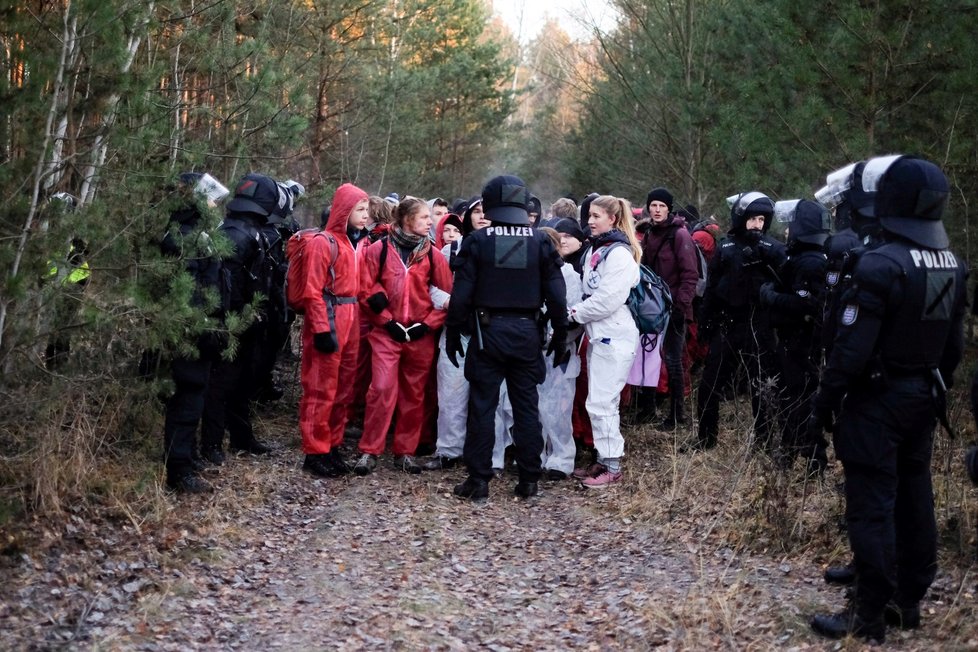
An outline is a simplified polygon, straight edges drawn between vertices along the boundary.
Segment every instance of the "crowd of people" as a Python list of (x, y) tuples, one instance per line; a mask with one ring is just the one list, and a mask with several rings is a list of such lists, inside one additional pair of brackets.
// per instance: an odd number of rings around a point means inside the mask
[[(464, 466), (469, 473), (454, 494), (480, 502), (509, 463), (517, 470), (516, 496), (532, 498), (540, 480), (575, 480), (595, 491), (622, 483), (626, 441), (621, 424), (623, 403), (633, 402), (632, 421), (675, 434), (681, 455), (707, 451), (719, 443), (721, 402), (749, 394), (753, 423), (737, 434), (787, 470), (803, 458), (805, 472), (818, 478), (828, 466), (828, 431), (844, 470), (852, 563), (835, 578), (854, 584), (851, 606), (839, 614), (815, 617), (811, 626), (821, 634), (883, 640), (886, 625), (919, 626), (919, 603), (936, 572), (936, 539), (930, 471), (933, 435), (938, 419), (946, 424), (945, 395), (962, 354), (967, 269), (949, 249), (942, 218), (949, 194), (947, 178), (935, 164), (907, 155), (864, 160), (831, 173), (813, 198), (778, 201), (752, 189), (729, 197), (729, 224), (700, 218), (695, 205), (678, 206), (668, 188), (653, 187), (639, 208), (612, 194), (558, 199), (545, 210), (517, 176), (499, 175), (468, 201), (373, 196), (349, 183), (339, 186), (317, 229), (298, 230), (291, 212), (304, 191), (300, 184), (249, 173), (237, 183), (220, 229), (233, 248), (222, 260), (201, 228), (201, 173), (181, 176), (187, 206), (174, 213), (162, 251), (183, 260), (215, 325), (196, 342), (197, 351), (172, 363), (176, 392), (167, 405), (165, 439), (167, 485), (180, 493), (211, 491), (200, 471), (225, 462), (224, 432), (231, 452), (262, 456), (272, 449), (253, 435), (251, 402), (281, 397), (272, 371), (296, 317), (302, 319), (299, 421), (305, 472), (323, 478), (374, 473), (390, 439), (395, 469), (414, 474)], [(660, 333), (640, 332), (627, 301), (645, 267), (663, 280), (671, 299), (668, 323)], [(256, 317), (227, 356), (220, 323), (232, 314), (252, 314)], [(353, 459), (340, 452), (345, 438), (358, 440)], [(977, 453), (966, 459), (972, 478), (978, 480)], [(774, 237), (773, 222), (784, 225), (784, 240)], [(209, 290), (221, 300), (203, 300)]]

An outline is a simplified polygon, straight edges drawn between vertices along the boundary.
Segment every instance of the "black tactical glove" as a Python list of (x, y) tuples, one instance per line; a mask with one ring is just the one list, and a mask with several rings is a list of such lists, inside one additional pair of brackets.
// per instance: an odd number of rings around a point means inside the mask
[(570, 355), (567, 344), (567, 335), (566, 331), (560, 330), (555, 330), (551, 337), (550, 341), (547, 348), (547, 355), (553, 354), (553, 368), (557, 368), (569, 361)]
[(385, 323), (384, 327), (394, 341), (401, 343), (406, 343), (408, 340), (407, 330), (398, 322), (392, 319)]
[(458, 369), (459, 365), (456, 355), (464, 358), (464, 351), (461, 339), (461, 332), (449, 328), (446, 332), (446, 346), (445, 351), (449, 361)]
[(366, 302), (369, 308), (376, 314), (380, 314), (389, 304), (389, 300), (385, 293), (379, 292), (367, 298)]
[(835, 431), (837, 410), (834, 405), (834, 401), (831, 401), (821, 390), (813, 396), (812, 403), (812, 412), (808, 422), (808, 427), (811, 432)]
[(759, 301), (762, 306), (774, 306), (777, 300), (777, 292), (773, 282), (766, 282), (759, 288)]
[(334, 333), (330, 332), (322, 332), (313, 334), (313, 344), (316, 350), (324, 354), (328, 354), (336, 352), (338, 348), (338, 343)]
[(410, 342), (416, 341), (420, 339), (430, 331), (430, 329), (425, 323), (416, 323), (406, 329), (407, 341)]

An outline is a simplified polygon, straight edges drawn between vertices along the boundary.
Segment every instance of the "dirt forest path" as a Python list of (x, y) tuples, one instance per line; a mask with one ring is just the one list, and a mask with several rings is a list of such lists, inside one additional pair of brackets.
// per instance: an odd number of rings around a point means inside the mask
[(450, 488), (464, 477), (461, 470), (411, 476), (395, 471), (385, 457), (372, 477), (315, 481), (298, 470), (300, 455), (292, 449), (265, 460), (232, 459), (214, 482), (220, 490), (212, 496), (170, 500), (161, 525), (137, 528), (135, 523), (95, 524), (74, 516), (57, 542), (43, 552), (25, 552), (4, 574), (1, 647), (5, 649), (46, 648), (168, 650), (203, 649), (380, 649), (501, 650), (829, 648), (807, 631), (806, 618), (813, 607), (838, 603), (839, 593), (814, 581), (819, 570), (687, 545), (665, 544), (654, 525), (623, 518), (617, 504), (633, 488), (627, 483), (601, 494), (586, 493), (570, 481), (542, 483), (541, 495), (527, 503), (512, 497), (513, 474), (493, 482), (490, 502), (478, 506), (452, 497)]
[[(636, 487), (628, 481), (601, 494), (586, 492), (571, 481), (542, 483), (539, 497), (523, 502), (512, 496), (515, 474), (493, 481), (489, 503), (478, 506), (451, 496), (451, 487), (465, 476), (461, 469), (413, 476), (395, 471), (384, 457), (373, 476), (316, 481), (299, 470), (300, 454), (286, 447), (269, 459), (232, 459), (213, 480), (219, 491), (212, 495), (162, 499), (168, 511), (150, 524), (129, 519), (95, 522), (78, 513), (59, 525), (38, 523), (46, 548), (6, 557), (0, 589), (0, 649), (185, 650), (189, 649), (292, 650), (454, 650), (840, 649), (808, 632), (807, 619), (813, 610), (841, 605), (841, 591), (821, 585), (817, 564), (668, 541), (658, 524), (630, 520), (619, 505)], [(927, 638), (916, 637), (903, 642), (898, 633), (889, 640), (892, 649), (927, 649)]]

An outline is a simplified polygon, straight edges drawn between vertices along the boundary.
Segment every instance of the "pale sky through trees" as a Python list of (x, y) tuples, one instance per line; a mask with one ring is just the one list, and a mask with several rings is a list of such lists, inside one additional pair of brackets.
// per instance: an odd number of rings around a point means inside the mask
[[(576, 39), (582, 39), (588, 37), (588, 29), (585, 25), (596, 24), (603, 30), (610, 29), (614, 24), (614, 11), (607, 0), (492, 0), (494, 12), (500, 15), (516, 36), (524, 43), (536, 37), (548, 15), (558, 21), (563, 29)], [(520, 28), (520, 21), (521, 11), (523, 16), (522, 32)]]

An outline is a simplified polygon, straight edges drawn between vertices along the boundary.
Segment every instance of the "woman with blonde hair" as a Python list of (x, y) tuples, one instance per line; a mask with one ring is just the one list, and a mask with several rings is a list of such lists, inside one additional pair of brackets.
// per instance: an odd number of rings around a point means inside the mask
[(634, 360), (639, 339), (639, 332), (625, 302), (631, 289), (640, 281), (639, 262), (643, 251), (636, 237), (631, 208), (627, 200), (609, 195), (595, 197), (588, 208), (588, 225), (591, 232), (590, 245), (583, 257), (583, 300), (569, 307), (569, 322), (583, 324), (589, 340), (587, 353), (588, 383), (587, 411), (591, 421), (597, 461), (588, 467), (576, 469), (573, 474), (585, 487), (599, 489), (620, 482), (622, 476), (620, 463), (624, 452), (624, 441), (620, 429), (619, 398)]

